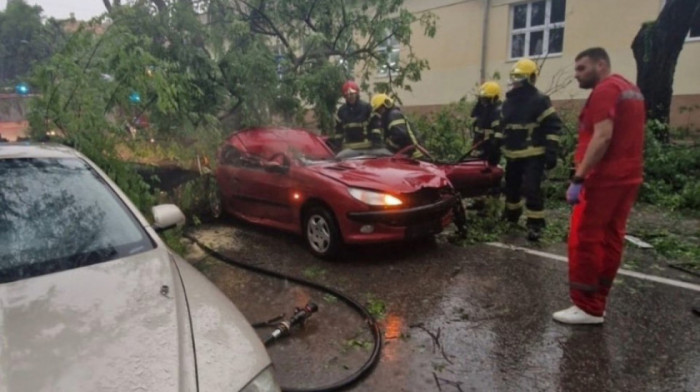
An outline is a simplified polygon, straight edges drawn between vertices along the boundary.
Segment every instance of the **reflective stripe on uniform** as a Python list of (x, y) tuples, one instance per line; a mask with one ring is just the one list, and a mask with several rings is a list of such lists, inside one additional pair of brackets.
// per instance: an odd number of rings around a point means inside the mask
[(516, 203), (512, 203), (506, 202), (506, 204), (505, 206), (507, 210), (518, 210), (523, 208), (525, 200), (522, 200)]
[(347, 143), (343, 143), (342, 147), (345, 149), (366, 149), (371, 147), (372, 145), (370, 141), (363, 141), (361, 142)]
[[(414, 145), (418, 145), (418, 142), (413, 133), (411, 129), (410, 124), (407, 123), (405, 119), (401, 118), (403, 119), (398, 119), (393, 121), (389, 123), (387, 129), (390, 129), (395, 126), (402, 125), (406, 125), (406, 129), (411, 140)], [(394, 146), (398, 148), (398, 146), (394, 145)], [(389, 143), (392, 144), (393, 146), (393, 143)]]
[(541, 123), (545, 118), (551, 115), (556, 113), (556, 110), (552, 107), (550, 107), (541, 113), (538, 117), (536, 121), (538, 122), (536, 123)]
[(348, 123), (343, 125), (343, 128), (347, 129), (348, 128), (363, 128), (366, 126), (366, 122), (364, 123)]
[(478, 134), (483, 134), (484, 136), (484, 140), (486, 140), (490, 138), (494, 133), (493, 129), (480, 129), (478, 128), (473, 131)]
[(370, 134), (377, 135), (381, 136), (383, 132), (382, 133), (382, 129), (378, 128), (373, 128), (375, 129), (370, 130)]
[(493, 128), (497, 128), (500, 124), (500, 121), (499, 120), (495, 120), (491, 123), (491, 127)]
[(528, 209), (526, 209), (525, 214), (526, 217), (530, 219), (545, 219), (545, 213), (543, 210), (539, 211), (535, 211)]
[(388, 125), (388, 127), (389, 129), (395, 126), (399, 125), (406, 124), (406, 123), (405, 119), (398, 119), (393, 121)]
[(494, 135), (494, 137), (498, 139), (502, 139), (504, 138), (504, 134), (501, 132), (496, 132)]
[(538, 127), (539, 123), (529, 123), (525, 124), (506, 124), (504, 128), (506, 129), (513, 130), (529, 130), (529, 131), (533, 130)]
[(546, 138), (548, 140), (550, 140), (558, 142), (560, 141), (560, 137), (559, 135), (551, 134), (549, 135), (547, 135)]
[(503, 153), (506, 158), (512, 158), (510, 159), (519, 158), (523, 158), (536, 156), (545, 154), (545, 147), (541, 146), (536, 147), (530, 147), (520, 150), (509, 150), (504, 148)]

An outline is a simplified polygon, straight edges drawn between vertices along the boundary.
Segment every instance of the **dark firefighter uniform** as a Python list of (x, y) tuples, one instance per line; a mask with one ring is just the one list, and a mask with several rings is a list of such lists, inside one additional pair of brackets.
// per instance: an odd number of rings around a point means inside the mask
[(495, 135), (501, 147), (502, 152), (507, 161), (505, 177), (506, 185), (505, 190), (506, 200), (505, 219), (516, 223), (522, 213), (523, 202), (520, 194), (525, 196), (527, 227), (533, 231), (527, 237), (537, 241), (545, 224), (544, 201), (541, 185), (544, 175), (544, 170), (553, 168), (556, 164), (560, 132), (562, 123), (551, 104), (549, 97), (539, 92), (532, 84), (524, 83), (523, 85), (508, 92), (501, 111), (500, 129)]
[(495, 130), (499, 128), (501, 107), (500, 102), (493, 102), (484, 104), (478, 103), (473, 109), (470, 116), (475, 119), (473, 127), (474, 134), (473, 139), (473, 144), (478, 152), (478, 158), (488, 160), (491, 165), (496, 165), (500, 159), (500, 152), (495, 141)]
[[(353, 105), (347, 103), (343, 104), (338, 110), (336, 117), (336, 133), (342, 136), (343, 143), (342, 144), (343, 149), (364, 149), (372, 147), (372, 137), (367, 132), (368, 121), (372, 112), (371, 106), (366, 102), (359, 100)], [(381, 140), (381, 133), (375, 136), (375, 140)]]
[[(419, 145), (418, 136), (409, 123), (401, 110), (393, 105), (393, 100), (384, 94), (377, 94), (372, 99), (372, 105), (373, 112), (370, 121), (369, 129), (371, 135), (383, 134), (385, 144), (388, 150), (395, 153), (411, 145)], [(415, 148), (412, 153), (412, 158), (419, 158), (423, 156), (422, 152)]]
[(474, 119), (473, 128), (473, 144), (477, 153), (478, 158), (488, 160), (491, 165), (496, 165), (500, 159), (500, 152), (495, 141), (495, 129), (499, 127), (501, 104), (500, 98), (501, 90), (500, 85), (495, 81), (487, 81), (480, 86), (477, 103), (472, 110), (470, 117)]

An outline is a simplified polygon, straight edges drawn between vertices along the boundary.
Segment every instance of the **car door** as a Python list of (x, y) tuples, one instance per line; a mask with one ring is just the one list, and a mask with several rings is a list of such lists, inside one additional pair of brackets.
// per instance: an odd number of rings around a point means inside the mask
[(474, 159), (452, 164), (440, 164), (453, 186), (461, 193), (463, 197), (472, 197), (485, 195), (495, 190), (499, 187), (503, 174), (503, 170), (497, 166), (490, 166), (487, 161), (479, 159)]
[(247, 155), (231, 145), (227, 144), (222, 149), (220, 156), (220, 163), (217, 169), (217, 180), (220, 189), (223, 209), (228, 212), (237, 215), (242, 215), (247, 218), (254, 220), (258, 220), (264, 217), (264, 207), (256, 199), (255, 195), (260, 193), (255, 187), (255, 181), (253, 180), (256, 174), (263, 172), (262, 165), (256, 159)]
[(256, 210), (259, 210), (262, 218), (277, 222), (286, 225), (293, 223), (293, 211), (292, 207), (293, 195), (293, 167), (289, 158), (285, 156), (279, 155), (276, 159), (270, 160), (260, 160), (260, 167), (240, 172), (241, 178), (248, 186), (247, 195), (255, 205)]

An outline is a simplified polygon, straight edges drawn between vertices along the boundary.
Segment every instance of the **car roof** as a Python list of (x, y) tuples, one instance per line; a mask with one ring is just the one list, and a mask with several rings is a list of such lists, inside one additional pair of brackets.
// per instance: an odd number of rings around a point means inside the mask
[(248, 153), (260, 156), (266, 158), (276, 153), (283, 153), (288, 152), (291, 147), (309, 157), (313, 157), (319, 159), (326, 159), (331, 158), (333, 154), (331, 150), (319, 136), (309, 131), (301, 129), (281, 128), (268, 127), (264, 128), (254, 128), (242, 130), (231, 135), (227, 138), (227, 142)]
[(78, 158), (79, 154), (73, 149), (69, 147), (57, 144), (32, 143), (21, 142), (17, 143), (0, 143), (0, 159), (21, 158)]

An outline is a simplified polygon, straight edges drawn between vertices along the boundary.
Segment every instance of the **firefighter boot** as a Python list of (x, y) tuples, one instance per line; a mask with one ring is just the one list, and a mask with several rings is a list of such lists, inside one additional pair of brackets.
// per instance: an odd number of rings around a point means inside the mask
[(527, 240), (533, 242), (539, 242), (542, 236), (542, 229), (539, 227), (530, 226), (532, 227), (528, 227)]

